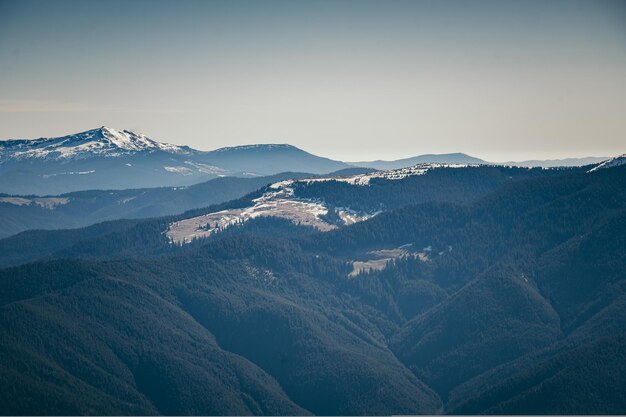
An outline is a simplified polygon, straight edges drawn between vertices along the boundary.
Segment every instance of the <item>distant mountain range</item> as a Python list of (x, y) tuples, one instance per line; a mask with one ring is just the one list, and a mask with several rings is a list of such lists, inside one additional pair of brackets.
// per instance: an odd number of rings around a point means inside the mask
[(524, 167), (534, 167), (538, 166), (543, 167), (558, 167), (583, 166), (597, 164), (611, 158), (609, 157), (585, 157), (581, 158), (550, 159), (546, 160), (536, 160), (514, 161), (501, 162), (498, 164)]
[[(484, 160), (461, 153), (429, 154), (391, 161), (369, 161), (348, 163), (317, 156), (287, 144), (258, 144), (223, 148), (211, 151), (201, 151), (189, 147), (162, 143), (135, 132), (102, 127), (84, 132), (61, 137), (30, 140), (10, 140), (0, 141), (0, 192), (12, 195), (56, 195), (75, 191), (187, 186), (223, 176), (254, 177), (272, 175), (287, 171), (315, 174), (324, 174), (351, 167), (365, 167), (380, 170), (388, 170), (404, 168), (423, 163), (464, 164), (493, 164)], [(501, 164), (519, 166), (577, 166), (598, 163), (608, 158), (591, 157), (575, 159), (537, 161), (506, 162)]]
[(354, 162), (350, 162), (351, 165), (366, 167), (382, 170), (386, 170), (402, 168), (424, 163), (464, 164), (478, 164), (499, 165), (525, 167), (566, 167), (583, 166), (597, 164), (610, 158), (608, 157), (590, 157), (540, 160), (509, 161), (501, 162), (491, 162), (462, 153), (449, 153), (447, 154), (426, 154), (403, 159), (388, 161), (379, 160), (375, 161)]
[(120, 189), (190, 185), (218, 177), (229, 176), (251, 177), (271, 175), (287, 171), (296, 171), (314, 174), (327, 173), (350, 167), (345, 163), (316, 156), (292, 146), (283, 144), (263, 144), (219, 149), (207, 152), (196, 150), (186, 146), (178, 146), (158, 142), (133, 132), (102, 127), (77, 134), (48, 139), (0, 141), (0, 193), (27, 195), (50, 195), (90, 189)]

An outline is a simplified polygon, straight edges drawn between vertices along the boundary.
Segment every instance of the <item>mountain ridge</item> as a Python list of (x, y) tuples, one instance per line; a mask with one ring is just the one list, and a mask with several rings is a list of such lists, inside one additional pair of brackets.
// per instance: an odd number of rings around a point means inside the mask
[(222, 176), (261, 177), (288, 171), (322, 174), (352, 167), (342, 162), (317, 156), (290, 145), (278, 144), (245, 145), (238, 147), (222, 148), (212, 151), (201, 151), (189, 147), (162, 143), (130, 130), (118, 130), (104, 126), (99, 128), (55, 138), (23, 139), (0, 141), (0, 193), (15, 195), (35, 194), (47, 195), (98, 189), (124, 189), (187, 186)]
[[(263, 143), (224, 147), (207, 151), (157, 141), (141, 133), (102, 126), (98, 128), (59, 137), (0, 140), (0, 193), (21, 195), (26, 194), (55, 194), (92, 189), (116, 189), (190, 185), (212, 178), (226, 175), (243, 177), (272, 175), (288, 171), (309, 172), (313, 174), (322, 174), (353, 167), (363, 167), (384, 170), (405, 168), (422, 163), (510, 165), (517, 166), (578, 166), (601, 162), (608, 158), (597, 157), (494, 163), (462, 153), (424, 154), (396, 160), (383, 160), (352, 162), (345, 162), (315, 155), (287, 143)], [(111, 170), (125, 171), (127, 175), (119, 175)]]

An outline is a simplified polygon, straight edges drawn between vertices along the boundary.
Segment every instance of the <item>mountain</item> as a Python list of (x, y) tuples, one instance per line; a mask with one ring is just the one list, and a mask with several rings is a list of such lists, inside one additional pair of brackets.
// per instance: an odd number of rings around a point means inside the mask
[(189, 148), (157, 142), (143, 135), (128, 131), (120, 131), (103, 126), (103, 127), (72, 135), (56, 138), (29, 140), (13, 140), (0, 142), (0, 155), (3, 159), (26, 160), (30, 159), (66, 161), (73, 159), (83, 159), (101, 155), (107, 157), (114, 157), (133, 154), (139, 152), (150, 152), (161, 151), (176, 154), (190, 154), (194, 152)]
[(30, 140), (16, 140), (0, 141), (0, 192), (8, 194), (26, 194), (49, 195), (88, 189), (117, 189), (188, 185), (226, 174), (221, 168), (205, 164), (199, 158), (201, 153), (189, 148), (159, 143), (139, 134), (102, 127), (88, 131), (58, 138)]
[(283, 180), (311, 176), (311, 174), (291, 173), (283, 173), (272, 176), (244, 178), (232, 177), (221, 177), (190, 186), (168, 187), (105, 191), (97, 190), (82, 191), (46, 197), (0, 195), (0, 239), (26, 230), (39, 229), (61, 229), (82, 227), (109, 220), (145, 218), (177, 214), (196, 208), (204, 207), (239, 198), (265, 185)]
[(489, 163), (481, 159), (470, 156), (463, 153), (450, 153), (448, 154), (426, 154), (413, 157), (390, 161), (378, 160), (374, 161), (352, 162), (350, 164), (355, 166), (372, 168), (380, 170), (389, 170), (410, 167), (418, 164), (427, 163), (456, 164), (487, 164)]
[(351, 167), (348, 164), (326, 158), (316, 156), (288, 144), (257, 144), (222, 148), (212, 151), (203, 154), (203, 159), (206, 163), (218, 165), (229, 172), (238, 175), (269, 175), (285, 171), (300, 172), (307, 172), (315, 174), (324, 174)]
[(255, 145), (232, 148), (225, 148), (209, 152), (198, 151), (185, 146), (179, 146), (162, 143), (133, 132), (102, 127), (77, 134), (56, 138), (29, 140), (12, 140), (0, 141), (0, 193), (15, 195), (52, 195), (83, 190), (187, 186), (221, 176), (266, 176), (288, 171), (308, 172), (315, 174), (330, 172), (349, 167), (344, 163), (315, 156), (289, 145)]
[[(626, 168), (618, 158), (599, 169), (580, 168), (534, 169), (497, 166), (421, 165), (407, 169), (281, 180), (234, 201), (162, 218), (114, 221), (74, 230), (28, 231), (0, 241), (0, 333), (0, 405), (5, 414), (271, 414), (369, 415), (418, 414), (624, 414), (626, 339)], [(193, 233), (180, 240), (172, 232)]]

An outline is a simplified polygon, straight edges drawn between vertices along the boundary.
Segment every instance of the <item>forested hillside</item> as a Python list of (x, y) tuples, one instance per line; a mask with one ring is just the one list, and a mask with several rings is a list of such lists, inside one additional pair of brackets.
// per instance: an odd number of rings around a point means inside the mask
[(239, 198), (265, 185), (283, 180), (306, 177), (312, 174), (287, 172), (271, 176), (250, 178), (222, 177), (186, 187), (167, 187), (121, 190), (98, 190), (82, 191), (46, 197), (0, 195), (0, 216), (4, 219), (0, 223), (0, 239), (23, 231), (41, 229), (63, 229), (84, 227), (93, 224), (111, 220), (147, 218), (179, 214), (191, 209), (204, 207)]
[(542, 170), (499, 168), (434, 170), (432, 174), (391, 181), (374, 179), (367, 187), (329, 181), (314, 182), (294, 190), (299, 197), (323, 199), (329, 206), (345, 206), (346, 201), (363, 209), (380, 208), (382, 212), (368, 220), (324, 232), (277, 218), (258, 218), (184, 245), (172, 245), (163, 234), (174, 220), (247, 205), (258, 193), (231, 202), (167, 218), (107, 223), (73, 231), (26, 232), (1, 241), (3, 266), (17, 265), (0, 270), (1, 293), (0, 406), (4, 414), (429, 414), (625, 414), (626, 380), (626, 165), (587, 173), (588, 169)]

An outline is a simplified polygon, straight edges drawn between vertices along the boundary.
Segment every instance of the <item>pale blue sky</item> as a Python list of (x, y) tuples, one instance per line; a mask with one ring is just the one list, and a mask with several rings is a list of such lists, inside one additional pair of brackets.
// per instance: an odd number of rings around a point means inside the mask
[(0, 139), (64, 135), (100, 126), (138, 130), (156, 139), (206, 150), (247, 143), (289, 143), (317, 154), (345, 160), (390, 159), (419, 154), (462, 151), (490, 160), (500, 160), (617, 154), (626, 151), (626, 2), (592, 1), (192, 1), (0, 1)]

